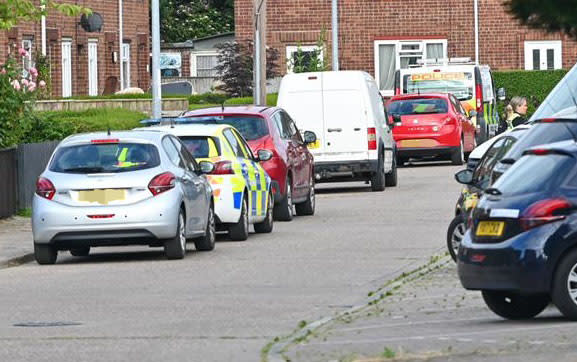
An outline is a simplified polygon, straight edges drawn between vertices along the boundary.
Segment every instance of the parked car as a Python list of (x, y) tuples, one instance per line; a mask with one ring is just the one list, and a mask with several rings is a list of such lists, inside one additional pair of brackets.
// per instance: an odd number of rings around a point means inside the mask
[(431, 93), (429, 94), (411, 94), (395, 96), (388, 100), (386, 104), (387, 110), (396, 123), (392, 133), (397, 146), (398, 165), (402, 165), (411, 157), (436, 156), (448, 156), (454, 165), (462, 165), (466, 156), (476, 147), (475, 126), (467, 116), (461, 104), (454, 95), (445, 93)]
[[(540, 313), (552, 301), (567, 318), (577, 320), (577, 244), (576, 232), (577, 218), (577, 177), (577, 144), (571, 140), (524, 150), (523, 156), (491, 187), (487, 189), (472, 214), (470, 227), (462, 241), (458, 256), (458, 272), (461, 283), (467, 290), (481, 290), (485, 302), (492, 311), (505, 318), (512, 319), (530, 318)], [(467, 182), (471, 174), (462, 174), (461, 182)]]
[(447, 233), (447, 247), (452, 258), (455, 261), (460, 244), (467, 228), (466, 226), (469, 215), (476, 205), (484, 190), (490, 186), (492, 172), (496, 164), (517, 141), (522, 138), (530, 127), (529, 125), (521, 125), (510, 131), (502, 134), (491, 139), (490, 144), (488, 148), (484, 148), (485, 152), (476, 166), (472, 171), (469, 167), (455, 175), (457, 181), (465, 176), (461, 174), (472, 174), (471, 182), (466, 184), (462, 191), (455, 208), (455, 216), (448, 226)]
[(270, 233), (273, 229), (273, 211), (274, 203), (271, 188), (271, 179), (259, 162), (266, 162), (272, 158), (272, 152), (264, 149), (258, 150), (256, 158), (243, 137), (232, 127), (228, 125), (184, 124), (179, 125), (151, 127), (178, 136), (190, 153), (199, 161), (210, 161), (215, 165), (214, 169), (207, 177), (212, 187), (216, 220), (218, 228), (227, 230), (231, 240), (247, 240), (249, 232), (249, 225), (253, 225), (256, 233)]
[(495, 167), (492, 174), (492, 178), (491, 182), (493, 183), (511, 167), (522, 155), (524, 151), (531, 147), (565, 140), (577, 139), (577, 119), (549, 118), (537, 120), (532, 123), (533, 125), (526, 135), (509, 150)]
[(370, 181), (372, 191), (383, 191), (386, 186), (397, 186), (396, 148), (392, 135), (393, 123), (388, 123), (382, 97), (374, 80), (368, 73), (357, 71), (338, 71), (336, 72), (316, 72), (284, 75), (279, 89), (278, 104), (288, 112), (299, 128), (313, 130), (318, 137), (318, 141), (309, 145), (315, 161), (315, 175), (317, 182)]
[(214, 165), (208, 162), (197, 163), (177, 137), (162, 132), (154, 131), (128, 131), (130, 132), (93, 133), (71, 136), (62, 141), (54, 152), (45, 170), (38, 179), (32, 207), (32, 226), (36, 261), (41, 264), (54, 264), (59, 250), (69, 250), (73, 256), (87, 256), (93, 246), (137, 245), (164, 246), (164, 251), (168, 259), (179, 259), (185, 256), (187, 241), (193, 239), (197, 250), (208, 251), (214, 248), (215, 235), (214, 208), (211, 188), (205, 175), (213, 171)]
[(306, 146), (315, 143), (317, 137), (313, 132), (305, 131), (302, 136), (290, 116), (282, 109), (278, 107), (238, 106), (235, 107), (210, 108), (187, 112), (177, 122), (184, 123), (188, 122), (228, 124), (236, 128), (245, 139), (254, 153), (264, 149), (272, 151), (273, 156), (270, 160), (260, 163), (272, 180), (272, 190), (275, 202), (274, 213), (274, 218), (283, 221), (291, 221), (294, 215), (313, 215), (315, 211), (315, 173), (313, 157)]

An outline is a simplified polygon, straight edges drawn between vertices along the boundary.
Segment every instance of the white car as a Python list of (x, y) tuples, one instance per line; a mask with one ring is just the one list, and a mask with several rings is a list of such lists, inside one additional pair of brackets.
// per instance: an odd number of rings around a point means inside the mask
[(514, 132), (527, 129), (531, 127), (531, 124), (522, 124), (512, 129), (497, 135), (478, 146), (470, 153), (467, 164), (467, 168), (473, 171), (480, 160), (491, 146), (493, 144), (498, 140), (506, 136), (512, 132)]

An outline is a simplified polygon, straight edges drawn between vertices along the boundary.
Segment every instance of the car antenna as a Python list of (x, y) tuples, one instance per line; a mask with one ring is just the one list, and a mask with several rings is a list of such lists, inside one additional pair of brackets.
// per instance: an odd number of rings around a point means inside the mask
[(225, 104), (226, 100), (222, 102), (221, 107), (221, 111), (224, 112)]
[(171, 129), (175, 128), (175, 119), (173, 118), (172, 117), (170, 123), (170, 127)]
[(111, 136), (111, 130), (110, 126), (108, 126), (107, 131), (107, 135), (110, 136)]

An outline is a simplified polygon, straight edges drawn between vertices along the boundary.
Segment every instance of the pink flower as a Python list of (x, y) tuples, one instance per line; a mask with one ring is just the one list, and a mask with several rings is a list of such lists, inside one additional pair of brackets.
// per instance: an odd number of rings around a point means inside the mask
[(3, 68), (0, 70), (0, 74), (6, 74), (7, 72), (5, 68)]
[(13, 80), (11, 83), (11, 84), (15, 90), (19, 91), (21, 88), (21, 86), (18, 80)]
[(28, 53), (26, 49), (22, 48), (21, 47), (18, 51), (19, 55), (23, 57), (28, 55)]
[(28, 79), (23, 78), (21, 81), (22, 86), (28, 86), (29, 84), (29, 83)]
[(29, 70), (30, 73), (34, 78), (38, 76), (38, 72), (36, 68), (32, 67)]
[(37, 86), (35, 82), (31, 81), (28, 86), (28, 91), (33, 92), (33, 91), (37, 89), (36, 88)]
[(43, 80), (42, 79), (39, 83), (39, 87), (42, 88), (46, 87), (46, 82)]

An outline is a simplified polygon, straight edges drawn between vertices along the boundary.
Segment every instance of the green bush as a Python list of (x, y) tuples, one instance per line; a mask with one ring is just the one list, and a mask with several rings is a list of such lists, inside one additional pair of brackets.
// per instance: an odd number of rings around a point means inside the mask
[(511, 98), (515, 96), (523, 96), (527, 98), (528, 102), (528, 109), (527, 118), (529, 118), (549, 93), (568, 71), (565, 70), (554, 70), (550, 71), (497, 71), (493, 72), (494, 79), (496, 88), (505, 87), (508, 99), (504, 102), (499, 102), (499, 114), (502, 116), (504, 112), (504, 108)]
[(229, 97), (225, 94), (221, 93), (203, 93), (205, 94), (192, 95), (188, 97), (189, 103), (190, 104), (222, 104)]
[[(253, 97), (240, 97), (238, 98), (231, 98), (227, 100), (226, 101), (225, 105), (246, 104), (252, 104), (253, 102)], [(273, 93), (271, 94), (267, 94), (267, 105), (270, 106), (276, 106), (278, 97), (278, 93)]]
[(109, 128), (112, 130), (125, 130), (134, 128), (140, 126), (139, 120), (147, 118), (146, 114), (125, 109), (115, 109), (99, 108), (82, 111), (63, 111), (41, 112), (34, 113), (32, 117), (23, 124), (23, 135), (20, 143), (31, 143), (48, 141), (53, 140), (60, 140), (72, 134), (86, 132), (105, 131)]

